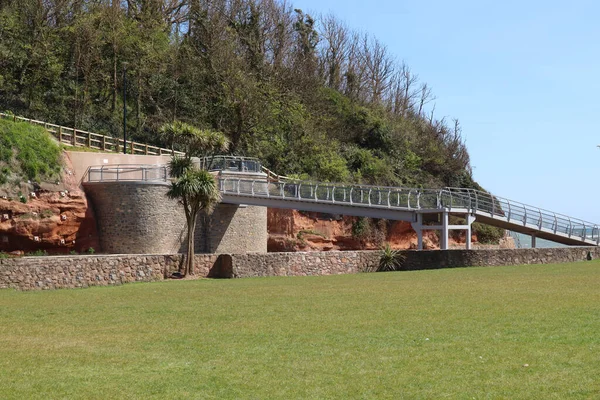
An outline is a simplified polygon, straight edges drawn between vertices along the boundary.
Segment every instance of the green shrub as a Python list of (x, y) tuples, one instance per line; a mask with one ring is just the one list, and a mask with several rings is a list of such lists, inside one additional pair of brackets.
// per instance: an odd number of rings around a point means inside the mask
[(501, 238), (504, 237), (505, 231), (504, 229), (495, 227), (480, 223), (476, 222), (472, 224), (472, 230), (476, 235), (479, 243), (486, 244), (498, 244)]
[(356, 239), (364, 239), (370, 236), (371, 230), (370, 226), (369, 221), (366, 217), (359, 217), (352, 223), (352, 236)]

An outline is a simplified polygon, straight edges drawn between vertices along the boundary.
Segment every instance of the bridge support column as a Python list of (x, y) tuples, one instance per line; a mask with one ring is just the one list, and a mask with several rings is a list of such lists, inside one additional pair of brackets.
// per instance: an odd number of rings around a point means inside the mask
[(471, 215), (467, 215), (466, 218), (467, 225), (466, 234), (466, 248), (467, 250), (471, 250), (472, 246), (472, 224), (475, 220), (475, 216)]
[(536, 236), (537, 235), (533, 234), (531, 236), (531, 248), (536, 248)]
[(447, 211), (443, 211), (441, 214), (442, 224), (441, 228), (440, 249), (443, 250), (447, 250), (448, 248), (449, 235), (448, 222), (449, 220)]
[(471, 239), (472, 233), (472, 223), (476, 220), (476, 215), (466, 214), (465, 217), (466, 223), (463, 225), (449, 225), (449, 217), (450, 211), (446, 209), (441, 212), (429, 213), (432, 214), (436, 214), (438, 220), (438, 224), (428, 225), (423, 225), (423, 213), (417, 213), (417, 221), (411, 224), (417, 234), (418, 244), (418, 250), (423, 250), (423, 230), (435, 230), (440, 231), (440, 250), (446, 250), (449, 248), (449, 230), (466, 230), (466, 249), (471, 249), (472, 247)]
[(423, 214), (419, 213), (417, 215), (417, 222), (411, 224), (412, 228), (414, 229), (417, 234), (417, 241), (418, 239), (417, 248), (419, 250), (423, 250), (423, 228), (422, 230), (423, 224), (422, 226), (423, 218)]

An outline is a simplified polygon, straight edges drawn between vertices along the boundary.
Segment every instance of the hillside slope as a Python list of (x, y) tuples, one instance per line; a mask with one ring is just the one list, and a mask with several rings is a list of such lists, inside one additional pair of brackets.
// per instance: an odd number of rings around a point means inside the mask
[(84, 193), (79, 188), (79, 183), (75, 179), (67, 156), (60, 147), (43, 128), (32, 126), (26, 123), (16, 123), (0, 119), (0, 251), (5, 252), (17, 251), (19, 253), (41, 251), (52, 253), (67, 253), (71, 251), (85, 251), (91, 248), (98, 249), (98, 244), (95, 220)]

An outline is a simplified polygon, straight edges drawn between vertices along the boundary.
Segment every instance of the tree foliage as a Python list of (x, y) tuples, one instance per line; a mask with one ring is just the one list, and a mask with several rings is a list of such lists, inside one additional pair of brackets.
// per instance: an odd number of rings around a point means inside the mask
[[(187, 233), (186, 237), (187, 251), (184, 274), (194, 274), (194, 253), (195, 231), (198, 215), (202, 211), (209, 215), (220, 201), (221, 197), (214, 176), (207, 171), (206, 164), (203, 160), (218, 152), (228, 151), (229, 139), (219, 132), (199, 129), (194, 126), (178, 121), (161, 126), (160, 131), (171, 138), (171, 145), (185, 149), (185, 157), (174, 156), (169, 163), (170, 174), (173, 178), (167, 196), (172, 199), (176, 199), (180, 201), (184, 209), (186, 219)], [(200, 157), (201, 162), (198, 166), (192, 158), (195, 156)]]
[[(280, 173), (318, 179), (394, 185), (438, 186), (472, 182), (468, 155), (458, 122), (436, 117), (432, 89), (373, 36), (354, 31), (332, 15), (312, 16), (280, 0), (63, 0), (59, 1), (7, 0), (0, 3), (0, 109), (82, 129), (120, 136), (122, 107), (128, 108), (128, 130), (135, 140), (173, 148), (178, 143), (172, 132), (185, 130), (185, 123), (207, 132), (223, 132), (231, 141), (230, 152), (260, 157), (266, 166)], [(127, 63), (127, 104), (123, 105), (123, 65)]]

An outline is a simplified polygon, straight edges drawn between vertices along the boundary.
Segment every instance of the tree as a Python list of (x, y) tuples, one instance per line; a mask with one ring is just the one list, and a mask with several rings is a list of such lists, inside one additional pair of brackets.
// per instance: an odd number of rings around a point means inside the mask
[(200, 162), (198, 166), (191, 157), (198, 156), (203, 160), (209, 157), (213, 157), (215, 153), (227, 151), (229, 144), (228, 138), (220, 132), (208, 130), (201, 130), (188, 124), (177, 121), (164, 127), (163, 131), (168, 132), (174, 138), (174, 142), (182, 144), (185, 149), (185, 157), (174, 156), (169, 164), (171, 176), (174, 177), (167, 195), (170, 199), (178, 199), (184, 207), (187, 229), (187, 253), (184, 270), (184, 276), (194, 275), (194, 247), (195, 229), (198, 215), (202, 211), (210, 214), (221, 198), (215, 178), (208, 170), (210, 163)]

